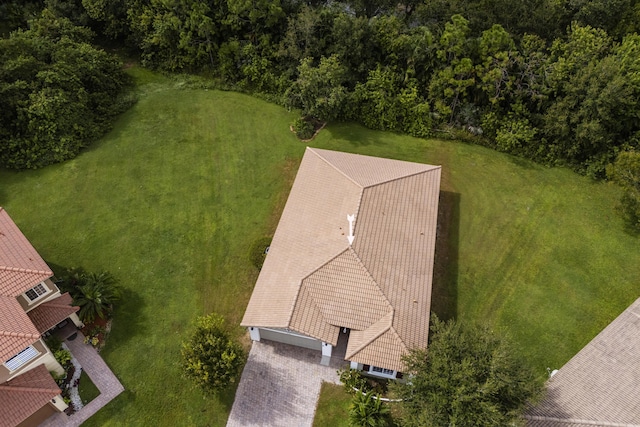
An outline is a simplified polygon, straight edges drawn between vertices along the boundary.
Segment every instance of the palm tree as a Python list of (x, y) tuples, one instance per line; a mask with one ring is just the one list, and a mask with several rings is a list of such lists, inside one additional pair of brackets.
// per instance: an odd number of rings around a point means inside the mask
[(77, 293), (74, 299), (74, 303), (80, 307), (78, 314), (82, 321), (90, 323), (94, 321), (97, 316), (104, 319), (105, 315), (109, 315), (111, 311), (113, 303), (120, 299), (121, 295), (116, 279), (109, 272), (103, 272), (99, 273), (88, 273), (80, 275), (77, 287)]
[(350, 407), (349, 418), (349, 422), (350, 426), (359, 427), (386, 427), (388, 423), (389, 408), (380, 400), (380, 396), (373, 393), (363, 393), (359, 390), (354, 396)]

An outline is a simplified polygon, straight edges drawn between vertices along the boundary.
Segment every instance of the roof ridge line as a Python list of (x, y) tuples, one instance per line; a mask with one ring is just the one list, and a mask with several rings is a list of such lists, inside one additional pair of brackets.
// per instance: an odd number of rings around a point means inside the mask
[(365, 186), (360, 183), (359, 183), (352, 178), (344, 172), (338, 168), (325, 158), (313, 148), (308, 146), (307, 145), (307, 150), (311, 151), (315, 155), (324, 162), (356, 185), (362, 189), (366, 188), (365, 187)]
[(632, 424), (612, 422), (592, 420), (569, 418), (560, 418), (544, 416), (525, 415), (524, 418), (535, 421), (550, 421), (557, 422), (565, 424), (584, 424), (605, 427), (640, 427), (640, 424)]
[(13, 272), (17, 272), (33, 274), (48, 274), (53, 275), (53, 272), (49, 270), (35, 270), (22, 268), (18, 267), (14, 267), (4, 266), (0, 265), (0, 270)]
[(393, 306), (380, 286), (368, 269), (364, 264), (359, 256), (355, 250), (350, 245), (346, 250), (350, 250), (359, 266), (361, 266), (366, 273), (369, 278), (370, 278), (382, 295), (388, 307), (391, 307), (393, 311)]
[[(382, 328), (380, 332), (371, 338), (369, 341), (361, 343), (351, 354), (347, 355), (345, 353), (345, 359), (353, 357), (355, 355), (386, 332), (392, 328), (395, 311), (392, 307), (392, 310), (384, 315), (377, 323), (384, 319), (386, 317), (390, 315), (389, 325), (384, 328)], [(370, 327), (362, 331), (363, 333), (367, 330), (371, 328), (372, 324)]]
[(0, 385), (0, 390), (4, 390), (18, 392), (27, 392), (48, 393), (46, 394), (53, 393), (60, 394), (62, 390), (58, 389), (37, 388), (33, 387), (10, 386)]
[(291, 321), (293, 317), (293, 314), (297, 305), (304, 282), (307, 279), (316, 272), (344, 253), (349, 250), (349, 246), (347, 248), (341, 251), (337, 254), (326, 261), (319, 266), (308, 273), (308, 274), (301, 278), (299, 282), (301, 284), (297, 288), (296, 294), (292, 305), (291, 311), (289, 314), (287, 322), (288, 325), (291, 325)]
[(29, 333), (17, 332), (12, 332), (0, 331), (0, 336), (10, 337), (25, 338), (30, 338), (37, 339), (42, 338), (40, 334), (37, 335)]
[(366, 186), (362, 190), (371, 188), (392, 182), (412, 177), (439, 169), (443, 167), (440, 165), (431, 165), (423, 164), (428, 166), (432, 166), (432, 168), (425, 170), (393, 178), (373, 184)]

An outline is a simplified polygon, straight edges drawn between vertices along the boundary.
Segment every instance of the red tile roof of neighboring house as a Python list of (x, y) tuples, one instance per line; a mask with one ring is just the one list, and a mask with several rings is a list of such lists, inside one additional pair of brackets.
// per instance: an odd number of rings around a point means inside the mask
[[(307, 148), (265, 261), (242, 322), (243, 326), (286, 328), (336, 345), (341, 326), (351, 329), (346, 355), (348, 360), (395, 370), (405, 370), (401, 357), (412, 347), (427, 347), (440, 182), (441, 167), (311, 148)], [(350, 229), (349, 220), (353, 231), (353, 240), (349, 241)]]
[(565, 427), (589, 425), (602, 426), (640, 426), (640, 298), (632, 304), (566, 364), (548, 381), (546, 395), (542, 402), (528, 410), (526, 414), (527, 425), (533, 427)]
[(24, 421), (36, 411), (43, 407), (52, 399), (61, 393), (61, 391), (43, 364), (38, 366), (1, 385), (0, 383), (0, 427), (13, 427)]
[(53, 273), (35, 249), (23, 234), (4, 209), (0, 207), (0, 295), (16, 297), (53, 275)]
[(41, 304), (37, 307), (27, 313), (36, 328), (40, 333), (44, 333), (80, 309), (76, 306), (72, 306), (72, 299), (68, 292), (56, 298)]
[(40, 334), (16, 299), (15, 297), (0, 295), (0, 364), (5, 362), (9, 359), (35, 342), (40, 338)]

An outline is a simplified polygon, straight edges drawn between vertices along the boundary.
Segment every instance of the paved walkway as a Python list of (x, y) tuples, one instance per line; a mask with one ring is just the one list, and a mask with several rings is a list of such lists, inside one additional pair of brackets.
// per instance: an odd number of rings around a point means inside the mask
[(340, 383), (336, 370), (347, 362), (331, 359), (331, 366), (320, 366), (321, 352), (264, 340), (260, 342), (253, 342), (249, 357), (244, 369), (228, 421), (227, 427), (249, 427), (253, 426), (286, 427), (295, 427), (312, 426), (314, 415), (322, 381)]
[(71, 352), (99, 390), (101, 394), (86, 405), (79, 411), (69, 416), (63, 413), (59, 413), (54, 415), (41, 424), (41, 427), (75, 427), (79, 426), (122, 392), (124, 388), (117, 378), (92, 346), (84, 343), (84, 335), (78, 331), (77, 337), (72, 341), (65, 341)]

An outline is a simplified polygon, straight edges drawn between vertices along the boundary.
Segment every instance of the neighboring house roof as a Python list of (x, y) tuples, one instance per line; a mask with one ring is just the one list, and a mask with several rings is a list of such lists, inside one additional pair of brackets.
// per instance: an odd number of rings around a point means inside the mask
[(0, 427), (12, 427), (22, 422), (45, 405), (52, 399), (61, 393), (61, 391), (43, 364), (32, 369), (7, 382), (0, 385)]
[(0, 364), (6, 361), (35, 342), (40, 338), (40, 334), (16, 299), (15, 297), (0, 295)]
[(548, 381), (546, 398), (539, 404), (527, 411), (528, 425), (538, 427), (564, 427), (594, 425), (605, 426), (640, 426), (640, 300), (639, 298), (565, 365)]
[(58, 324), (80, 309), (78, 306), (72, 306), (72, 298), (68, 292), (54, 299), (48, 301), (41, 304), (37, 307), (27, 313), (33, 324), (40, 333), (44, 333)]
[(24, 235), (2, 207), (0, 207), (0, 295), (16, 297), (53, 275), (53, 273)]
[[(351, 328), (346, 359), (396, 370), (405, 370), (401, 358), (410, 348), (427, 346), (441, 167), (436, 166), (316, 149), (307, 148), (264, 264), (242, 322), (244, 326), (284, 328), (299, 332), (332, 344), (337, 344), (340, 327)], [(348, 240), (350, 230), (347, 215), (354, 215), (352, 245)]]

